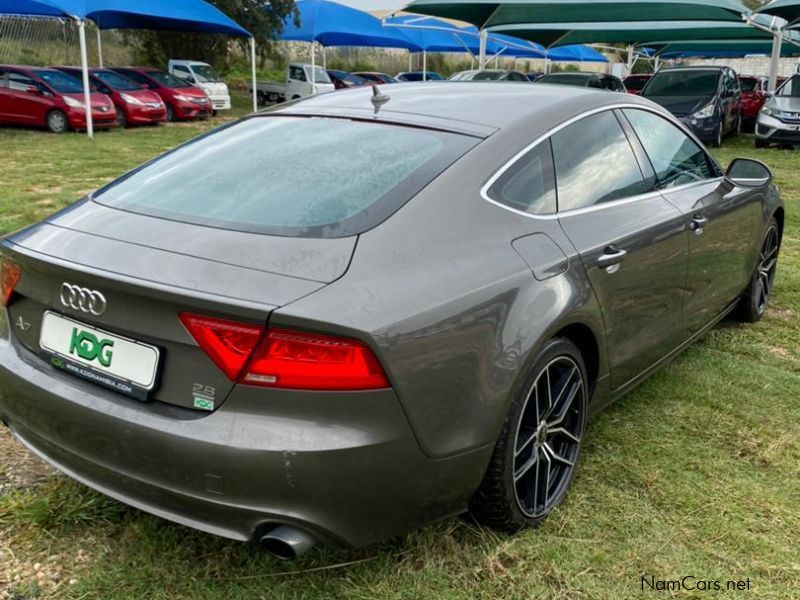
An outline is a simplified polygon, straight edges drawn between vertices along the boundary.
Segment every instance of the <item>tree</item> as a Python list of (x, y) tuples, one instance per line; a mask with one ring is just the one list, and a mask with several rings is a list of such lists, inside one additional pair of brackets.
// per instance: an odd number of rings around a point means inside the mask
[[(239, 44), (243, 52), (247, 50), (250, 40), (215, 34), (203, 34), (160, 31), (136, 31), (128, 35), (129, 42), (133, 45), (136, 60), (141, 63), (162, 66), (171, 58), (193, 59), (211, 63), (223, 71), (230, 67), (232, 61), (230, 50), (232, 44)], [(294, 0), (206, 0), (254, 35), (261, 57), (267, 56), (272, 50), (276, 37), (283, 29), (284, 22), (290, 18), (298, 19), (299, 15)]]

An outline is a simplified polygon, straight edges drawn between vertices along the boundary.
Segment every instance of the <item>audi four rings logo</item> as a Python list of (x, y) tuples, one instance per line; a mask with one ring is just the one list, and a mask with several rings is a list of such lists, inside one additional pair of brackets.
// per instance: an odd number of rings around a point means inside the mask
[(105, 296), (99, 292), (65, 282), (61, 286), (60, 301), (65, 307), (95, 316), (100, 316), (105, 313), (107, 306), (107, 302)]

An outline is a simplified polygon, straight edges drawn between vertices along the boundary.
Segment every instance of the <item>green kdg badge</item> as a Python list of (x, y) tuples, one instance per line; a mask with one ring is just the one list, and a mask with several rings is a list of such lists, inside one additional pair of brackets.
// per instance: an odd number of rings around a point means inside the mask
[(97, 360), (103, 367), (110, 367), (113, 355), (112, 349), (114, 345), (113, 341), (105, 339), (101, 340), (91, 333), (86, 331), (82, 331), (74, 327), (70, 347), (70, 354), (75, 355), (85, 360), (90, 361)]

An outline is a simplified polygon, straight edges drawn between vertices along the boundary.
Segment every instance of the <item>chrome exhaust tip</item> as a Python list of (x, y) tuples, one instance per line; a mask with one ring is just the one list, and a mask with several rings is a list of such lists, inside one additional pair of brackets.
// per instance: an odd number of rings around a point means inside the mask
[(309, 534), (302, 530), (291, 526), (279, 526), (269, 531), (259, 539), (259, 543), (264, 550), (276, 558), (283, 560), (292, 560), (298, 558), (309, 550), (316, 544), (316, 540)]

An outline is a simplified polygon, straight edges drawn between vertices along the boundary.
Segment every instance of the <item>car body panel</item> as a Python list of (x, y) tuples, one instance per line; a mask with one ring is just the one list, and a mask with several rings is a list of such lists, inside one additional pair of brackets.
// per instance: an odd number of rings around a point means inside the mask
[[(383, 221), (350, 238), (323, 240), (227, 232), (110, 209), (89, 200), (4, 240), (0, 255), (20, 265), (23, 274), (8, 309), (0, 311), (0, 418), (30, 447), (70, 475), (124, 502), (184, 524), (236, 539), (256, 539), (266, 526), (292, 524), (333, 545), (360, 545), (388, 538), (418, 524), (464, 511), (485, 473), (512, 399), (519, 393), (541, 348), (555, 336), (574, 336), (585, 356), (593, 393), (589, 410), (596, 412), (648, 375), (723, 316), (747, 284), (732, 280), (710, 297), (708, 280), (691, 287), (692, 247), (697, 248), (699, 274), (712, 259), (729, 275), (755, 263), (761, 235), (782, 204), (774, 188), (733, 189), (730, 181), (714, 181), (716, 188), (656, 190), (569, 214), (529, 214), (501, 204), (490, 195), (493, 180), (560, 128), (596, 113), (631, 107), (657, 112), (681, 130), (685, 129), (662, 109), (638, 97), (565, 87), (467, 83), (405, 84), (387, 90), (388, 100), (376, 110), (369, 87), (318, 96), (249, 117), (242, 124), (278, 115), (443, 130), (473, 137), (470, 149)], [(249, 324), (356, 340), (374, 353), (391, 387), (360, 392), (308, 391), (260, 388), (224, 379), (179, 321), (181, 311)], [(36, 332), (45, 310), (60, 312), (97, 328), (164, 348), (163, 384), (147, 402), (140, 402), (67, 375), (40, 355)], [(108, 312), (93, 317), (64, 305), (58, 294), (64, 281), (107, 294)], [(709, 213), (709, 246), (726, 236), (727, 257), (692, 242), (690, 225), (699, 201)], [(631, 258), (615, 272), (600, 271), (594, 258), (608, 243), (624, 245)], [(194, 384), (219, 387), (219, 404), (204, 413), (189, 405)], [(685, 325), (684, 308), (693, 295), (700, 315), (691, 327)]]

